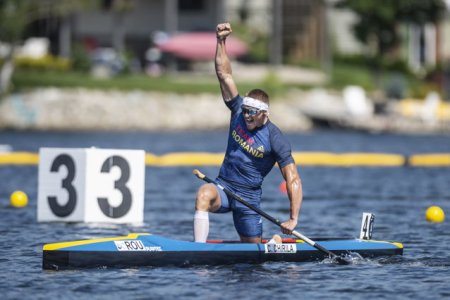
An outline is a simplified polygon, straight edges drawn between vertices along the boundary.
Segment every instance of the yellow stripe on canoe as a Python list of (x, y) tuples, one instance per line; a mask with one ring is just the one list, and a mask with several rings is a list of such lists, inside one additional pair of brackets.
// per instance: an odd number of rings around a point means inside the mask
[(397, 246), (399, 248), (403, 249), (404, 247), (402, 243), (398, 242), (391, 242), (380, 240), (362, 240), (360, 241), (369, 242), (376, 242), (387, 243)]
[(46, 243), (43, 247), (43, 251), (56, 250), (69, 247), (84, 245), (101, 242), (105, 242), (109, 241), (120, 240), (137, 239), (139, 236), (144, 235), (151, 235), (148, 233), (131, 233), (126, 236), (115, 237), (85, 240), (74, 241), (68, 242), (63, 242), (47, 244)]
[(402, 248), (403, 250), (404, 247), (402, 243), (396, 242), (391, 242), (391, 244), (392, 244), (398, 247), (398, 248)]

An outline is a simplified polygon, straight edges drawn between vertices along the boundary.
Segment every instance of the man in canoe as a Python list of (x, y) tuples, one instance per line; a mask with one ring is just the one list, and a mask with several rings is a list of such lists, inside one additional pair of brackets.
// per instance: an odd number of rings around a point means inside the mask
[[(264, 178), (277, 162), (286, 183), (288, 196), (290, 203), (290, 212), (289, 219), (282, 223), (282, 232), (288, 234), (292, 232), (296, 226), (302, 201), (302, 187), (301, 180), (291, 153), (291, 146), (280, 130), (269, 119), (269, 97), (262, 89), (254, 89), (248, 92), (244, 98), (240, 96), (232, 76), (231, 65), (226, 50), (226, 39), (233, 32), (229, 23), (218, 24), (216, 29), (217, 41), (215, 61), (215, 68), (224, 102), (231, 112), (231, 116), (227, 149), (216, 183), (226, 188), (255, 206), (259, 208), (262, 194), (261, 186)], [(194, 222), (194, 242), (206, 242), (209, 230), (209, 212), (218, 213), (232, 212), (235, 227), (240, 237), (241, 242), (252, 243), (260, 243), (262, 235), (262, 220), (260, 215), (240, 203), (229, 198), (222, 189), (213, 184), (209, 183), (201, 186), (197, 193)]]

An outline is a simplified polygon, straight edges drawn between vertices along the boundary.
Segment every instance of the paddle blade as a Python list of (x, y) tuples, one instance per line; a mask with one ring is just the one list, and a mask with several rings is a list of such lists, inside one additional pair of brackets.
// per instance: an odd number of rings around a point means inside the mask
[(322, 260), (322, 262), (326, 264), (345, 265), (350, 265), (354, 263), (352, 257), (346, 254), (342, 254), (338, 255), (329, 255)]
[(344, 256), (336, 256), (332, 258), (333, 262), (335, 262), (340, 265), (348, 265), (352, 264), (352, 259), (348, 257)]

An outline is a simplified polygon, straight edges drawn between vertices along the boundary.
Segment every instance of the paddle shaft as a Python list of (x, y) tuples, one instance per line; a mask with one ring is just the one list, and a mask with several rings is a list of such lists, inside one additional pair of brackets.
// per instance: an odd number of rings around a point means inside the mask
[[(271, 216), (265, 212), (249, 203), (224, 187), (218, 184), (202, 173), (198, 170), (196, 168), (193, 172), (198, 178), (204, 180), (205, 182), (214, 184), (224, 191), (226, 195), (230, 197), (256, 212), (268, 220), (282, 228), (282, 223), (277, 219)], [(294, 230), (291, 234), (301, 239), (311, 246), (328, 255), (333, 258), (337, 258), (338, 256), (307, 237), (300, 233)]]

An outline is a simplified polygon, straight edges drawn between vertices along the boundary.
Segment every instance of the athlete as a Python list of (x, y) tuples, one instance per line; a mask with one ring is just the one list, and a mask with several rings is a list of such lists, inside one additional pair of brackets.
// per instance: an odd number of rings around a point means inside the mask
[[(302, 200), (302, 184), (291, 151), (290, 145), (279, 129), (269, 119), (269, 97), (263, 90), (257, 89), (252, 90), (244, 97), (240, 96), (232, 76), (231, 65), (225, 48), (226, 40), (232, 31), (229, 23), (218, 24), (216, 30), (217, 40), (215, 60), (215, 68), (224, 102), (231, 112), (228, 142), (224, 160), (218, 175), (216, 182), (244, 199), (259, 208), (262, 192), (261, 187), (264, 178), (277, 162), (286, 183), (288, 196), (290, 203), (290, 215), (288, 220), (282, 223), (282, 232), (289, 235), (296, 227)], [(204, 184), (198, 190), (196, 199), (194, 223), (194, 242), (206, 242), (209, 230), (209, 212), (218, 213), (232, 212), (235, 227), (240, 237), (241, 242), (252, 243), (260, 243), (262, 235), (262, 220), (260, 215), (240, 203), (229, 198), (223, 191), (213, 184)]]

